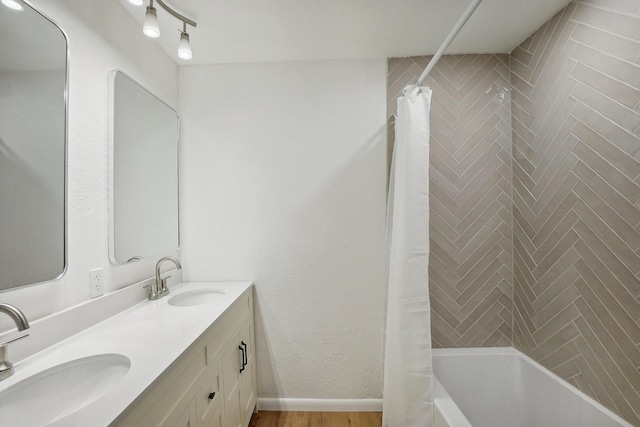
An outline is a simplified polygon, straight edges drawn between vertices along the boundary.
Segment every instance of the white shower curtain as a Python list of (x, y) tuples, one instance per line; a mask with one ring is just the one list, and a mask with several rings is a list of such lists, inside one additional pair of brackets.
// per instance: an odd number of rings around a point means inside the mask
[(425, 87), (409, 86), (397, 101), (397, 115), (395, 127), (395, 138), (389, 194), (387, 224), (387, 238), (389, 266), (385, 359), (384, 368), (383, 427), (429, 427), (433, 425), (432, 378), (430, 317), (430, 306), (428, 286), (429, 228), (429, 118), (431, 96), (431, 90)]

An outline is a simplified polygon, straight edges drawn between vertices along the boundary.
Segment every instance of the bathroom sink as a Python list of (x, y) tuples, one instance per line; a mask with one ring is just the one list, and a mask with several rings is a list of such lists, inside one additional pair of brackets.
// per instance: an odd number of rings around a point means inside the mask
[(223, 290), (213, 289), (197, 289), (195, 290), (186, 291), (171, 297), (168, 302), (170, 305), (183, 307), (207, 304), (217, 301), (226, 294)]
[(131, 365), (130, 360), (125, 356), (118, 354), (101, 354), (73, 360), (47, 369), (31, 376), (0, 392), (0, 426), (42, 426), (64, 418), (98, 399), (116, 385), (125, 377)]

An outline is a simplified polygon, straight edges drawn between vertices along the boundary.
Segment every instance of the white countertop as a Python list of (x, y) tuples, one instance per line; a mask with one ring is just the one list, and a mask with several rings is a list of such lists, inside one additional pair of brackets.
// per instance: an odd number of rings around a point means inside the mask
[[(145, 301), (134, 306), (15, 364), (15, 374), (0, 383), (0, 392), (28, 377), (53, 366), (84, 357), (102, 354), (120, 354), (129, 358), (131, 365), (125, 377), (99, 399), (50, 426), (65, 426), (92, 427), (107, 426), (120, 419), (120, 415), (145, 393), (151, 384), (169, 368), (252, 284), (251, 282), (185, 282), (171, 288), (171, 295), (156, 301)], [(203, 288), (220, 289), (226, 293), (214, 302), (190, 307), (176, 307), (167, 303), (172, 295)]]

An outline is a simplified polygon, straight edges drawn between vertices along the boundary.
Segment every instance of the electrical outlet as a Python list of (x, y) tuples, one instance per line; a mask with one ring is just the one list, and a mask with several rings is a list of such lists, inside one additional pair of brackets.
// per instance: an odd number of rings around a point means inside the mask
[(89, 284), (90, 288), (91, 298), (95, 298), (104, 294), (103, 272), (103, 268), (97, 268), (90, 271)]

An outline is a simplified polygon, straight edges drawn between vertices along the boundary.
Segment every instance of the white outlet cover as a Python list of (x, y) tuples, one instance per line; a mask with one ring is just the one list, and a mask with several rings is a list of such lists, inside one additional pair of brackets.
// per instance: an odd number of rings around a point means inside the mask
[(94, 298), (99, 296), (104, 295), (105, 291), (104, 292), (103, 273), (103, 268), (97, 268), (90, 271), (89, 278), (89, 282), (91, 298)]

